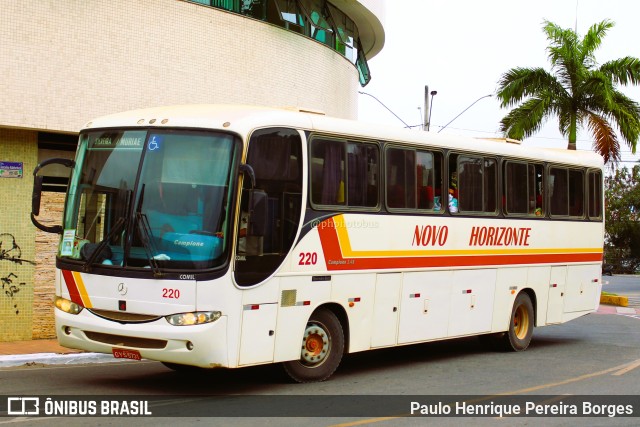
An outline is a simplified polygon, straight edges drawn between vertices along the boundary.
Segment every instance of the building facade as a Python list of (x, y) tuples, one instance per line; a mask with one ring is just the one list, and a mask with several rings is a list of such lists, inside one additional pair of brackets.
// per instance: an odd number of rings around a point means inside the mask
[[(384, 47), (383, 0), (114, 0), (107, 2), (80, 0), (44, 0), (36, 2), (5, 1), (0, 19), (0, 171), (0, 278), (3, 284), (0, 299), (0, 342), (54, 337), (52, 305), (55, 253), (59, 237), (36, 230), (29, 220), (34, 167), (48, 157), (73, 157), (78, 131), (92, 118), (120, 111), (162, 105), (209, 103), (240, 104), (313, 109), (338, 118), (357, 118), (357, 92), (371, 77), (367, 61)], [(59, 225), (68, 170), (47, 168), (41, 222)]]

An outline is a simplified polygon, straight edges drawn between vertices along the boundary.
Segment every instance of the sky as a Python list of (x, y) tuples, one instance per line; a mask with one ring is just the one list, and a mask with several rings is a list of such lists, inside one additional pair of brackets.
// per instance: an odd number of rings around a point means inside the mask
[[(501, 137), (499, 122), (510, 110), (501, 108), (496, 97), (482, 97), (495, 93), (500, 76), (513, 67), (542, 67), (550, 71), (546, 48), (549, 44), (542, 29), (545, 19), (565, 28), (576, 29), (582, 37), (594, 23), (607, 19), (614, 22), (595, 55), (599, 64), (626, 56), (640, 57), (640, 3), (636, 0), (419, 0), (385, 0), (385, 45), (381, 52), (369, 61), (372, 80), (362, 91), (374, 96), (408, 125), (420, 125), (424, 111), (425, 86), (437, 92), (431, 103), (431, 131), (477, 137)], [(401, 121), (370, 96), (360, 94), (359, 99), (359, 120), (405, 127)], [(557, 120), (551, 118), (540, 132), (524, 141), (523, 145), (558, 148), (566, 148), (567, 143), (558, 130)], [(578, 150), (592, 150), (593, 139), (586, 128), (578, 132)], [(621, 141), (622, 161), (619, 166), (631, 166), (640, 156), (631, 154), (629, 147)], [(640, 102), (640, 86), (619, 89), (635, 101)], [(445, 125), (477, 100), (477, 102), (444, 129)]]

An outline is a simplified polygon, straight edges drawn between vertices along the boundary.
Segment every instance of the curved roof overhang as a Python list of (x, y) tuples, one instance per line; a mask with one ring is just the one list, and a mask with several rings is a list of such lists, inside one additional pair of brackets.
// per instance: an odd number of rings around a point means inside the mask
[(383, 23), (385, 13), (384, 10), (384, 4), (382, 0), (330, 0), (334, 5), (352, 19), (358, 28), (359, 35), (362, 48), (367, 59), (371, 59), (382, 50), (385, 40), (385, 33)]

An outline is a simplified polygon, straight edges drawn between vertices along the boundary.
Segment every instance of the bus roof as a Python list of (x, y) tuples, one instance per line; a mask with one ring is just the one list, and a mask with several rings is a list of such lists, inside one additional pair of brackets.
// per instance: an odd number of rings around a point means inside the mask
[(516, 141), (504, 138), (475, 138), (466, 136), (442, 135), (432, 132), (425, 132), (325, 116), (321, 113), (296, 109), (235, 105), (210, 104), (212, 105), (180, 105), (127, 111), (98, 118), (86, 124), (83, 130), (122, 127), (134, 128), (138, 127), (219, 129), (235, 132), (241, 135), (247, 135), (256, 128), (273, 127), (289, 127), (331, 135), (353, 138), (379, 140), (396, 143), (406, 143), (428, 147), (485, 153), (560, 163), (603, 168), (603, 161), (600, 155), (590, 151), (571, 151), (564, 149), (539, 148), (523, 146)]

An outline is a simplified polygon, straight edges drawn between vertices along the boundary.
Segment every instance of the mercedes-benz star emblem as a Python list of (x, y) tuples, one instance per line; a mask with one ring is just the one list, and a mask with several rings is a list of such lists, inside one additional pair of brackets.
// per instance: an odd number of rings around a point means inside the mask
[(128, 290), (127, 286), (123, 283), (119, 283), (118, 286), (118, 291), (122, 296), (126, 295)]

